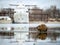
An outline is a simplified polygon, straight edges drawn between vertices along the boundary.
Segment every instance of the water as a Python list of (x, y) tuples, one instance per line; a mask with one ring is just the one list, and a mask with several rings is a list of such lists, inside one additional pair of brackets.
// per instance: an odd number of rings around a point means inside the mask
[[(26, 33), (25, 34), (23, 33), (15, 33), (15, 35), (13, 36), (0, 36), (0, 45), (22, 45), (20, 44), (25, 45), (29, 45), (27, 44), (32, 45), (35, 43), (38, 45), (45, 43), (45, 44), (49, 43), (53, 44), (57, 43), (55, 44), (60, 43), (60, 33), (54, 33), (48, 34), (45, 40), (38, 39), (34, 40), (33, 38), (28, 39), (28, 37)], [(56, 37), (53, 36), (56, 35)], [(25, 35), (26, 35), (26, 36), (25, 37)], [(54, 40), (54, 38), (55, 38), (55, 39)]]
[[(32, 36), (30, 36), (30, 38), (29, 38), (29, 33), (28, 32), (29, 32), (29, 29), (28, 29), (29, 28), (27, 24), (26, 27), (24, 28), (24, 30), (22, 29), (23, 31), (21, 32), (21, 30), (20, 30), (20, 33), (19, 30), (18, 31), (15, 29), (14, 36), (7, 36), (5, 35), (5, 36), (0, 35), (0, 45), (60, 45), (60, 29), (57, 30), (51, 30), (51, 29), (47, 31), (47, 35), (46, 38), (44, 40), (42, 40), (38, 38), (35, 38), (36, 37), (32, 38)], [(14, 27), (14, 26), (12, 26), (12, 24), (11, 25), (7, 24), (7, 25), (9, 25), (9, 27)], [(15, 28), (20, 26), (21, 27), (21, 25), (18, 24), (17, 26), (15, 25), (16, 26)], [(53, 27), (57, 27), (55, 25)], [(35, 28), (37, 24), (35, 25)], [(26, 27), (28, 27), (26, 30)], [(56, 24), (58, 26), (58, 24)], [(3, 28), (4, 26), (2, 26)], [(26, 32), (24, 32), (25, 30)], [(0, 27), (1, 27), (1, 24)], [(17, 29), (19, 29), (17, 28)], [(52, 24), (53, 25), (53, 24)], [(19, 26), (18, 25), (19, 25)], [(25, 25), (24, 26), (25, 26)], [(30, 25), (31, 26), (31, 25)], [(49, 25), (48, 25), (49, 26)], [(60, 25), (59, 25), (60, 26)], [(7, 26), (6, 27), (7, 27)], [(23, 27), (23, 26), (22, 26)], [(34, 27), (34, 26), (33, 26)], [(51, 26), (50, 26), (51, 27)], [(20, 28), (21, 29), (21, 28)], [(33, 35), (33, 34), (32, 35)]]

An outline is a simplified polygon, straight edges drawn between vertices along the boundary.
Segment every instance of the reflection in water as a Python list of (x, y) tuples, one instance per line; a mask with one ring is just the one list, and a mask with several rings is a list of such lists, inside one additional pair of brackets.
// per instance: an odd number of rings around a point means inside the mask
[(47, 33), (39, 33), (37, 37), (42, 40), (45, 40), (47, 36)]
[[(54, 33), (48, 33), (47, 37), (48, 36), (49, 39), (50, 37), (51, 41), (51, 42), (55, 42), (59, 39), (58, 38), (60, 38), (60, 33), (52, 32)], [(59, 41), (60, 41), (60, 40), (59, 40)]]
[(0, 32), (0, 38), (3, 39), (10, 39), (14, 37), (14, 32)]
[(10, 39), (14, 38), (14, 36), (0, 36), (0, 39)]
[(5, 35), (8, 36), (14, 36), (14, 32), (0, 32), (0, 35), (5, 36)]
[[(51, 29), (50, 30), (48, 29), (48, 30), (43, 32), (43, 31), (41, 31), (40, 32), (35, 30), (37, 32), (30, 32), (29, 35), (27, 36), (27, 38), (26, 38), (27, 40), (29, 39), (30, 41), (31, 39), (38, 42), (39, 41), (39, 42), (60, 42), (60, 33), (57, 32), (55, 32), (55, 30), (53, 30), (51, 31)], [(21, 41), (24, 41), (24, 39), (25, 37), (24, 36), (27, 34), (24, 32), (22, 33), (22, 32), (7, 32), (6, 34), (5, 32), (0, 32), (0, 39), (8, 39), (8, 40), (12, 40), (12, 41), (10, 41), (12, 43), (13, 41), (15, 44), (17, 42), (20, 43)], [(29, 37), (29, 36), (31, 36)], [(31, 31), (32, 31), (32, 30)], [(58, 30), (57, 31), (58, 31)], [(24, 37), (24, 38), (23, 37)], [(5, 40), (6, 41), (6, 40)]]
[(55, 28), (49, 29), (45, 31), (42, 30), (38, 31), (37, 30), (36, 27), (32, 28), (31, 26), (30, 31), (35, 31), (37, 32), (31, 32), (29, 33), (30, 37), (31, 40), (31, 38), (37, 40), (38, 41), (39, 40), (41, 42), (58, 42), (59, 41), (60, 43), (60, 28), (58, 31), (57, 29), (59, 28), (53, 29)]

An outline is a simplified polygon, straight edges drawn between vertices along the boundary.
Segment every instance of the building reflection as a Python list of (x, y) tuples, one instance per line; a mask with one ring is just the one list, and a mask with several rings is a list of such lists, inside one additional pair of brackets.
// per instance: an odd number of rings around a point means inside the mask
[[(60, 33), (57, 32), (56, 33), (54, 28), (49, 29), (47, 31), (44, 32), (41, 31), (39, 32), (36, 27), (31, 27), (29, 28), (29, 35), (27, 36), (27, 41), (28, 39), (33, 39), (33, 40), (42, 40), (43, 41), (46, 40), (47, 38), (49, 38), (51, 42), (56, 42), (58, 38), (60, 38)], [(25, 35), (23, 33), (26, 33), (26, 32), (19, 32), (19, 33), (18, 32), (17, 33), (12, 31), (15, 30), (15, 28), (11, 27), (11, 32), (8, 31), (8, 32), (6, 31), (4, 32), (3, 31), (2, 32), (0, 31), (0, 38), (4, 38), (4, 39), (10, 39), (15, 37), (15, 33), (22, 36), (22, 35)], [(56, 28), (56, 30), (60, 28)], [(51, 31), (52, 29), (53, 31)], [(7, 31), (7, 28), (6, 28)], [(21, 34), (20, 34), (21, 33)], [(20, 38), (20, 37), (19, 37)], [(23, 38), (23, 37), (22, 37)]]
[[(30, 27), (30, 31), (35, 31), (37, 32), (30, 32), (29, 36), (30, 34), (30, 38), (38, 40), (43, 40), (43, 41), (47, 39), (47, 38), (50, 39), (51, 42), (56, 42), (59, 37), (60, 39), (60, 33), (59, 32), (55, 32), (55, 30), (59, 31), (57, 30), (58, 28), (55, 29), (53, 28), (50, 29), (48, 28), (47, 32), (40, 32), (39, 34), (39, 30), (38, 32), (36, 28), (37, 27)], [(51, 32), (51, 30), (52, 30), (52, 31)]]

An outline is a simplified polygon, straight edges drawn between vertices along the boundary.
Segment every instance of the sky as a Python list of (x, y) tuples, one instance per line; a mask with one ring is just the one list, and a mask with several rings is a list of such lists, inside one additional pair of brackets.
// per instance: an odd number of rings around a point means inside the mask
[(0, 8), (4, 7), (2, 8), (7, 7), (12, 7), (8, 4), (20, 4), (18, 5), (23, 4), (28, 5), (26, 4), (32, 5), (36, 5), (41, 8), (45, 9), (50, 7), (51, 5), (55, 5), (56, 7), (60, 9), (60, 0), (0, 0)]

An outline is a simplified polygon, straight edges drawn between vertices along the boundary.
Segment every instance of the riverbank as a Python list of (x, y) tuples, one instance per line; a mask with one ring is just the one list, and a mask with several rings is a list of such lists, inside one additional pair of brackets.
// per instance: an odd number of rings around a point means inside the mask
[(36, 22), (37, 21), (32, 21), (28, 23), (31, 24), (60, 24), (60, 22), (55, 21), (53, 22), (47, 21), (49, 22), (44, 22), (40, 21)]

